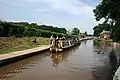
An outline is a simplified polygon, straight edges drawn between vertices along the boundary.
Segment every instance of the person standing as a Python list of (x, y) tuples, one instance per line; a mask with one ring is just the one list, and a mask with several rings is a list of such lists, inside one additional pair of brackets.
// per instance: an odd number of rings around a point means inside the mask
[(53, 40), (53, 38), (54, 40), (53, 35), (51, 35), (50, 40), (50, 44), (52, 47)]
[(57, 36), (55, 40), (55, 46), (58, 47), (58, 43), (59, 37)]
[(35, 44), (37, 42), (37, 38), (35, 37), (33, 41)]

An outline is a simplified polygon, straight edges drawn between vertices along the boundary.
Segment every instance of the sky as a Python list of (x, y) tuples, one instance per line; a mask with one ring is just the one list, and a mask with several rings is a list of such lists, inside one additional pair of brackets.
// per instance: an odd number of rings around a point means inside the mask
[(93, 27), (98, 24), (95, 19), (93, 11), (94, 8), (99, 4), (100, 0), (0, 0), (0, 20), (7, 21), (19, 21), (30, 22), (30, 23), (34, 22), (40, 24), (45, 24), (57, 27), (65, 28), (69, 30), (75, 27), (79, 28), (81, 32), (85, 32), (86, 31), (91, 34), (92, 34), (93, 30)]

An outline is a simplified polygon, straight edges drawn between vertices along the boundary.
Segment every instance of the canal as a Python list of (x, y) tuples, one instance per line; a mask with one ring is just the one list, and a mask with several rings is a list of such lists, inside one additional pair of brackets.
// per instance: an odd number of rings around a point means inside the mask
[[(120, 53), (119, 55), (120, 50), (119, 47), (113, 45), (113, 43), (107, 42), (95, 42), (92, 40), (87, 40), (89, 41), (85, 41), (81, 42), (81, 45), (75, 47), (64, 52), (57, 54), (52, 54), (48, 52), (45, 52), (43, 53), (29, 58), (15, 62), (2, 67), (0, 67), (0, 80), (112, 80), (112, 73), (115, 67), (119, 65), (119, 59)], [(110, 54), (110, 53), (113, 48), (115, 52), (115, 54)], [(96, 52), (99, 51), (101, 52)]]

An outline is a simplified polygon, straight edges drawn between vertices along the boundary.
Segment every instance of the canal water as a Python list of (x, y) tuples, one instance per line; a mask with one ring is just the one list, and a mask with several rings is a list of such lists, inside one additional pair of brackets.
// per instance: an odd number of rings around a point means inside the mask
[[(49, 52), (45, 52), (41, 54), (16, 62), (12, 63), (2, 67), (0, 67), (0, 80), (112, 80), (112, 76), (115, 69), (119, 64), (119, 59), (120, 53), (119, 55), (120, 49), (114, 43), (106, 42), (95, 42), (92, 40), (87, 40), (89, 41), (84, 41), (80, 44), (82, 45), (77, 46), (66, 51), (58, 54), (52, 54)], [(115, 52), (115, 53), (111, 54), (112, 48)]]

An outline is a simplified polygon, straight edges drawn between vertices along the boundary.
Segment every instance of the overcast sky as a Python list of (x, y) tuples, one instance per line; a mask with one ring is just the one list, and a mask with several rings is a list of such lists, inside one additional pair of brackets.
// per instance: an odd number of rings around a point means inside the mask
[(99, 2), (99, 0), (0, 0), (0, 20), (7, 21), (20, 21), (35, 22), (39, 24), (45, 24), (59, 27), (63, 27), (67, 29), (69, 29), (75, 27), (79, 28), (81, 32), (87, 31), (88, 33), (92, 33), (92, 29), (97, 23), (94, 18), (94, 16), (93, 11), (92, 11)]

